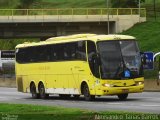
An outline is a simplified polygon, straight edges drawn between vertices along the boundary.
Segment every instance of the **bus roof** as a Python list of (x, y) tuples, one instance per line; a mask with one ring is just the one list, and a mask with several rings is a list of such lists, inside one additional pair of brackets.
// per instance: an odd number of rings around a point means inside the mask
[(96, 42), (99, 41), (116, 40), (130, 40), (135, 39), (135, 37), (126, 35), (115, 35), (117, 34), (111, 35), (105, 35), (89, 34), (74, 34), (76, 35), (71, 35), (58, 37), (54, 37), (50, 38), (45, 41), (35, 42), (26, 42), (22, 44), (17, 45), (16, 48), (20, 48), (32, 46), (37, 46), (51, 44), (61, 43), (72, 42), (76, 41), (89, 40)]

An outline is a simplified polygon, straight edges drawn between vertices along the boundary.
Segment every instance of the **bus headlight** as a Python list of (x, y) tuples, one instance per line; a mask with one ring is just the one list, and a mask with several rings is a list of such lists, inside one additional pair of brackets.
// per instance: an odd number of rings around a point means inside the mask
[(113, 87), (113, 85), (109, 84), (103, 84), (104, 87)]
[(138, 82), (136, 82), (137, 87), (139, 85), (141, 85), (145, 83), (141, 81), (140, 81)]

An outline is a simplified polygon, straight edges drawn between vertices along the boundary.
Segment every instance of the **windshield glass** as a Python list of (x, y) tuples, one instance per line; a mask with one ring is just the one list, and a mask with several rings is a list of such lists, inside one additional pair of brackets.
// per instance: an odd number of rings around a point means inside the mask
[(120, 41), (120, 45), (122, 53), (122, 54), (126, 67), (130, 69), (131, 70), (135, 70), (139, 69), (141, 62), (140, 53), (138, 48), (136, 42), (132, 41)]
[[(119, 41), (105, 41), (99, 42), (97, 43), (100, 56), (101, 62), (101, 75), (102, 79), (118, 79), (131, 78), (135, 78), (140, 76), (142, 72), (141, 71), (141, 59), (139, 50), (136, 41), (130, 40), (123, 40)], [(130, 75), (127, 75), (128, 74)]]

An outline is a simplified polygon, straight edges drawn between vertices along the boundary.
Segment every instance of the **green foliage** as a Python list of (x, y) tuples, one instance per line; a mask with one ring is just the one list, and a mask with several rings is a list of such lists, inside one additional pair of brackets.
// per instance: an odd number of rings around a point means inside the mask
[(16, 8), (16, 7), (19, 3), (19, 1), (17, 0), (0, 0), (0, 9), (12, 8)]
[[(137, 8), (139, 4), (139, 0), (111, 0), (112, 7), (119, 8)], [(145, 2), (145, 0), (141, 0), (141, 4), (143, 2)]]
[(137, 24), (128, 30), (127, 30), (121, 33), (124, 34), (131, 35), (136, 37), (140, 45), (142, 51), (148, 51), (159, 52), (160, 50), (160, 46), (159, 48), (160, 43), (160, 39), (159, 41), (160, 35), (159, 27), (160, 25), (160, 21), (149, 21), (147, 22), (142, 23), (138, 24)]
[(40, 40), (36, 39), (0, 39), (0, 50), (14, 50), (16, 45), (26, 42), (37, 42)]
[(34, 8), (43, 8), (47, 9), (48, 8), (52, 9), (57, 8), (96, 8), (100, 7), (100, 8), (104, 7), (102, 8), (106, 7), (106, 1), (104, 0), (41, 0), (41, 2), (34, 2), (31, 7)]
[[(24, 105), (8, 104), (4, 104), (0, 103), (0, 118), (4, 118), (8, 115), (13, 116), (17, 116), (19, 120), (72, 120), (70, 119), (78, 120), (76, 119), (80, 120), (80, 116), (82, 116), (82, 114), (86, 111), (84, 111), (77, 109), (57, 107), (42, 106), (34, 105)], [(89, 114), (89, 111), (86, 112)]]
[(20, 3), (24, 8), (29, 6), (30, 5), (35, 1), (33, 0), (20, 0)]
[[(20, 8), (27, 9), (35, 2), (37, 2), (39, 0), (19, 0), (20, 3), (18, 7)], [(40, 2), (40, 0), (39, 1)]]
[(146, 8), (147, 13), (146, 11), (147, 15), (147, 20), (151, 21), (156, 20), (154, 19), (160, 20), (160, 0), (155, 0), (155, 7), (154, 4), (154, 0), (146, 0), (145, 4), (142, 4), (141, 7)]
[[(106, 116), (115, 118), (120, 117), (118, 118), (123, 118), (123, 120), (130, 120), (125, 116), (133, 116), (139, 118), (146, 117), (147, 119), (147, 115), (149, 117), (153, 114), (143, 113), (128, 112), (118, 111), (111, 112), (109, 111), (97, 112), (95, 111), (81, 110), (77, 108), (76, 109), (70, 108), (57, 107), (51, 106), (53, 107), (36, 105), (10, 104), (0, 103), (0, 118), (9, 120), (7, 119), (11, 118), (9, 119), (27, 120), (95, 120), (96, 116), (98, 119), (98, 116)], [(155, 120), (157, 119), (152, 118), (149, 120)], [(158, 116), (157, 114), (158, 119), (160, 118), (159, 114)], [(103, 118), (105, 117), (101, 117)]]
[(47, 9), (47, 8), (51, 9), (58, 8), (84, 8), (88, 7), (91, 8), (95, 8), (99, 7), (102, 8), (106, 7), (106, 1), (104, 0), (0, 0), (0, 8), (10, 9), (15, 8), (23, 9), (32, 8), (39, 9), (43, 8)]

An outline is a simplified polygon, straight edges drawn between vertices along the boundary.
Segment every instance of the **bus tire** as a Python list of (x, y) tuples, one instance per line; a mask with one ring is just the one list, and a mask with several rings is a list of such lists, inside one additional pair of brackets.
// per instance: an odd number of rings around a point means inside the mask
[(119, 100), (126, 100), (128, 96), (128, 93), (124, 94), (119, 94), (118, 96)]
[(89, 88), (87, 84), (84, 84), (83, 87), (83, 94), (86, 101), (90, 101), (95, 99), (95, 95), (90, 95)]
[(30, 91), (33, 99), (35, 99), (39, 98), (39, 95), (36, 91), (36, 87), (34, 83), (31, 83), (30, 86)]
[(40, 82), (39, 87), (39, 91), (41, 100), (42, 99), (47, 99), (49, 96), (50, 95), (45, 93), (45, 88), (42, 82), (41, 84)]

